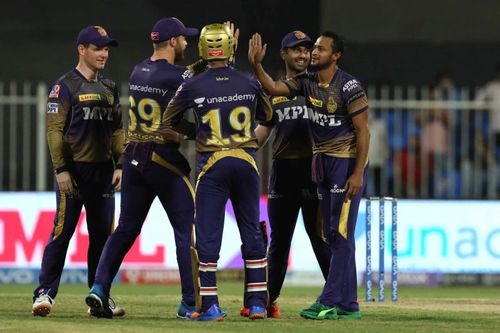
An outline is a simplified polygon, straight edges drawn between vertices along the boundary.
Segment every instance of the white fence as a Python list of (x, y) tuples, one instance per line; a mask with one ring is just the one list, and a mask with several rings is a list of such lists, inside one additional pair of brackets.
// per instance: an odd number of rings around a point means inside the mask
[(0, 82), (0, 173), (0, 190), (43, 190), (47, 188), (47, 153), (45, 116), (47, 97), (47, 86), (41, 83), (36, 85), (26, 82), (19, 84), (12, 82), (7, 85)]
[[(499, 180), (496, 163), (498, 146), (489, 126), (489, 115), (486, 103), (474, 100), (476, 90), (465, 88), (444, 91), (434, 90), (427, 87), (371, 86), (367, 89), (370, 106), (370, 127), (372, 135), (367, 195), (389, 195), (412, 198), (499, 198)], [(42, 83), (35, 84), (28, 82), (21, 83), (11, 82), (7, 84), (0, 82), (0, 191), (45, 191), (53, 188), (52, 169), (46, 142), (46, 129), (45, 118), (48, 87)], [(258, 154), (258, 161), (262, 176), (262, 187), (265, 192), (268, 173), (271, 164), (270, 143)], [(195, 162), (194, 143), (189, 143), (181, 148), (193, 167)], [(127, 110), (127, 84), (122, 84), (121, 89), (122, 110)]]

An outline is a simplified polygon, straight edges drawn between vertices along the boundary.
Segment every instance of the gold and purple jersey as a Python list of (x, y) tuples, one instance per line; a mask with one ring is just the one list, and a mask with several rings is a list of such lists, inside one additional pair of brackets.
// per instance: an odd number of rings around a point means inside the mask
[(193, 75), (192, 71), (186, 67), (168, 63), (165, 59), (157, 60), (153, 61), (148, 58), (134, 67), (129, 79), (129, 119), (126, 142), (147, 142), (151, 141), (161, 144), (169, 141), (178, 142), (179, 134), (170, 129), (159, 132), (162, 119), (163, 112), (179, 87), (185, 80)]
[(188, 80), (180, 86), (176, 94), (167, 107), (164, 117), (164, 126), (170, 128), (176, 125), (186, 110), (193, 109), (196, 121), (196, 151), (201, 152), (210, 152), (241, 148), (258, 148), (254, 130), (256, 126), (256, 120), (267, 121), (271, 119), (272, 113), (268, 98), (264, 94), (258, 81), (251, 75), (230, 67), (210, 68), (205, 72)]
[(293, 159), (309, 157), (312, 155), (312, 139), (306, 102), (304, 96), (296, 96), (290, 99), (283, 96), (274, 96), (270, 98), (273, 111), (273, 116), (271, 121), (259, 123), (268, 127), (274, 127), (275, 133), (272, 148), (273, 159)]
[(121, 164), (121, 155), (123, 150), (124, 136), (122, 125), (122, 118), (120, 109), (118, 91), (115, 83), (99, 74), (96, 81), (88, 81), (78, 70), (74, 69), (57, 80), (50, 90), (47, 107), (47, 131), (48, 143), (54, 168), (57, 173), (67, 170), (68, 164), (72, 162), (102, 162), (113, 158), (116, 164)]
[(289, 88), (292, 96), (301, 95), (305, 97), (308, 109), (308, 115), (311, 127), (311, 131), (314, 142), (313, 153), (323, 153), (330, 156), (339, 157), (356, 157), (356, 143), (355, 132), (352, 117), (368, 109), (367, 97), (361, 83), (355, 78), (338, 67), (330, 84), (320, 85), (317, 73), (313, 72), (283, 81)]

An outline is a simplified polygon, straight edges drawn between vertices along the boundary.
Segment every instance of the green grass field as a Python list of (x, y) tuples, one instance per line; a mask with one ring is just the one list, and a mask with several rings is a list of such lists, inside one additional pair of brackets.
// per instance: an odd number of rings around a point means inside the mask
[[(180, 298), (180, 288), (176, 286), (145, 286), (117, 285), (112, 289), (115, 301), (126, 308), (127, 314), (123, 319), (109, 319), (87, 318), (84, 300), (87, 290), (86, 286), (63, 285), (60, 289), (52, 314), (45, 318), (31, 316), (31, 295), (34, 285), (0, 285), (0, 332), (28, 332), (32, 333), (55, 332), (84, 333), (104, 332), (108, 333), (117, 332), (235, 332), (241, 333), (274, 332), (326, 332), (335, 333), (350, 332), (401, 332), (500, 332), (500, 288), (488, 287), (472, 287), (400, 288), (400, 301), (394, 305), (390, 302), (370, 304), (360, 301), (363, 319), (353, 321), (322, 321), (304, 320), (298, 314), (300, 310), (312, 303), (320, 291), (319, 287), (285, 287), (279, 301), (283, 316), (278, 319), (268, 319), (254, 322), (238, 315), (241, 304), (242, 283), (219, 283), (220, 304), (228, 311), (228, 318), (222, 322), (191, 322), (175, 319), (175, 315)], [(362, 300), (363, 290), (359, 290), (359, 295)]]

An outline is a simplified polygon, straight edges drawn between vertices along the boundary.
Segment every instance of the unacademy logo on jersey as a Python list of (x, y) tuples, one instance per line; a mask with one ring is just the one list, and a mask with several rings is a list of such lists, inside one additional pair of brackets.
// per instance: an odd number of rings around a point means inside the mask
[(334, 184), (333, 188), (330, 189), (330, 193), (338, 193), (336, 194), (344, 193), (345, 191), (345, 189), (341, 188), (336, 184)]
[(166, 96), (164, 95), (169, 91), (166, 89), (160, 88), (147, 85), (142, 85), (130, 84), (129, 82), (129, 90), (134, 91), (144, 92), (152, 94), (158, 94), (162, 96)]
[(205, 97), (200, 97), (195, 99), (194, 98), (194, 103), (196, 103), (198, 107), (203, 107), (203, 102), (205, 101)]
[(237, 94), (226, 96), (220, 96), (208, 98), (207, 97), (206, 102), (209, 104), (218, 103), (222, 103), (240, 101), (254, 101), (255, 97), (255, 94), (241, 94), (235, 93)]

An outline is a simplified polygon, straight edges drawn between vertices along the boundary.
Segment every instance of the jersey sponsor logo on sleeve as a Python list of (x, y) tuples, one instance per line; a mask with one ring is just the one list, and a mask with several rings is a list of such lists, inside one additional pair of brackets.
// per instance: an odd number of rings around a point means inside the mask
[(58, 113), (58, 109), (59, 105), (58, 103), (48, 103), (47, 106), (47, 113)]
[(187, 70), (183, 72), (182, 77), (185, 81), (187, 78), (191, 78), (193, 76), (193, 72), (191, 70)]
[(284, 102), (288, 101), (288, 98), (283, 96), (280, 96), (272, 98), (271, 102), (272, 104), (273, 105)]
[(84, 95), (79, 95), (79, 100), (80, 102), (85, 101), (97, 100), (101, 100), (101, 96), (98, 94), (82, 94)]
[(349, 92), (356, 88), (358, 88), (360, 85), (358, 81), (354, 79), (351, 80), (344, 84), (343, 89), (342, 87), (343, 92)]
[(58, 98), (60, 90), (60, 85), (57, 84), (53, 86), (49, 94), (49, 98)]
[(323, 101), (318, 99), (316, 99), (311, 96), (309, 96), (309, 100), (311, 103), (313, 105), (317, 107), (322, 107), (323, 105)]

